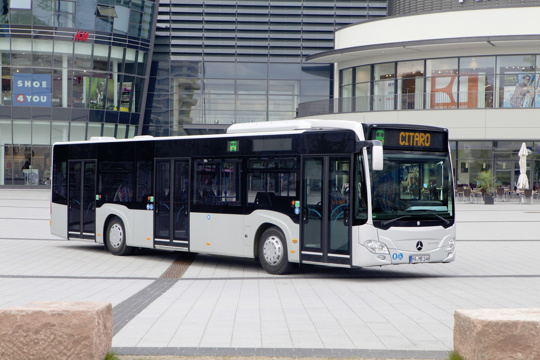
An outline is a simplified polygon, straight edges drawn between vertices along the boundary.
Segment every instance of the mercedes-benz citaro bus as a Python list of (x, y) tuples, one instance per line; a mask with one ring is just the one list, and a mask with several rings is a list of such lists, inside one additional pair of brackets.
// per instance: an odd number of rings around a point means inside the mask
[(51, 223), (52, 234), (71, 240), (83, 240), (101, 244), (114, 255), (127, 255), (135, 248), (151, 248), (255, 259), (271, 274), (286, 274), (293, 264), (314, 264), (349, 268), (414, 263), (446, 263), (454, 260), (456, 240), (453, 180), (447, 129), (410, 125), (367, 124), (337, 120), (293, 120), (288, 121), (236, 124), (229, 127), (226, 134), (197, 136), (159, 137), (144, 136), (119, 140), (107, 137), (92, 138), (88, 141), (57, 143), (53, 145)]

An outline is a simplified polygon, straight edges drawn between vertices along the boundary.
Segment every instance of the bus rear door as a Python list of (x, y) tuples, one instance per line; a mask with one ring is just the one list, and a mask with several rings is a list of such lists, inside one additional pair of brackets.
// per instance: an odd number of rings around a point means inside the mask
[(68, 184), (68, 238), (95, 240), (95, 221), (96, 177), (96, 160), (82, 160), (80, 161), (69, 161)]
[(351, 266), (350, 246), (349, 191), (349, 185), (351, 166), (351, 157), (316, 156), (303, 158), (302, 207), (301, 250), (301, 263), (329, 263), (338, 265)]
[(189, 251), (189, 162), (190, 161), (183, 159), (156, 160), (155, 182), (156, 186), (155, 192), (156, 196), (155, 215), (155, 229), (154, 244), (156, 248), (163, 247), (173, 247), (177, 250)]

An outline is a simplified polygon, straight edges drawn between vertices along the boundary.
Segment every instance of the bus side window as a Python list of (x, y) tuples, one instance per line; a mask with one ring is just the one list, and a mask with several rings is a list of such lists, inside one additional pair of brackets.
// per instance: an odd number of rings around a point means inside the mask
[(136, 200), (138, 202), (146, 202), (146, 196), (150, 193), (150, 189), (152, 189), (152, 162), (143, 160), (137, 162), (137, 177)]
[(241, 206), (240, 193), (240, 160), (232, 159), (222, 160), (214, 159), (210, 160), (199, 160), (195, 161), (195, 180), (193, 198), (193, 203), (196, 204), (227, 206)]
[(104, 162), (100, 164), (99, 194), (100, 193), (105, 201), (124, 203), (130, 203), (134, 200), (133, 173), (133, 164), (129, 162)]
[(67, 204), (66, 191), (66, 181), (67, 177), (66, 174), (67, 164), (64, 160), (63, 162), (55, 162), (53, 168), (53, 191), (52, 202), (60, 204)]

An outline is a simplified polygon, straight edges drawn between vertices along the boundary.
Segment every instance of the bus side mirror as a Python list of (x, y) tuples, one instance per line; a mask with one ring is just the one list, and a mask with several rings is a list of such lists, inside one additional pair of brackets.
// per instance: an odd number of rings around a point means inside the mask
[(373, 140), (375, 141), (372, 141), (372, 169), (375, 171), (379, 171), (383, 170), (383, 147), (381, 142), (377, 140)]

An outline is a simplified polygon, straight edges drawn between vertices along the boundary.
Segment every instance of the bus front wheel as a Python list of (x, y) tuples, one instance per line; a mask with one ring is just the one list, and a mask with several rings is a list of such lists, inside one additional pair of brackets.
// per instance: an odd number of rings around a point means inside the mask
[(125, 229), (124, 225), (120, 218), (114, 217), (108, 224), (106, 233), (107, 237), (106, 241), (108, 250), (114, 255), (122, 256), (124, 255), (128, 255), (132, 252), (133, 248), (126, 245), (126, 238)]
[(285, 274), (289, 272), (291, 268), (291, 265), (288, 260), (287, 247), (285, 237), (282, 231), (274, 226), (264, 231), (259, 240), (259, 246), (258, 250), (260, 262), (262, 266), (268, 273), (278, 275)]

